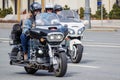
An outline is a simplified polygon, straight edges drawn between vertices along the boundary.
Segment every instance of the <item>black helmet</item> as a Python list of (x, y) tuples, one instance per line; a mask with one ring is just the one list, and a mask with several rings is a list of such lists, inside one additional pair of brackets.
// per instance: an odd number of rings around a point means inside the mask
[(61, 5), (55, 5), (54, 7), (54, 11), (62, 11), (63, 9)]
[(40, 10), (41, 12), (42, 7), (40, 6), (42, 5), (37, 2), (33, 2), (30, 6), (30, 11), (33, 12), (36, 10)]

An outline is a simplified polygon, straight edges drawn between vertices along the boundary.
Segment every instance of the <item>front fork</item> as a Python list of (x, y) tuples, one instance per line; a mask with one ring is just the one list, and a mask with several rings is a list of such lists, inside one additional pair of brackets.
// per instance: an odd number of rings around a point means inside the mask
[(60, 55), (60, 52), (65, 52), (65, 51), (60, 45), (57, 47), (52, 47), (52, 46), (48, 44), (49, 53), (50, 61), (51, 66), (52, 65), (56, 65), (58, 63), (56, 58), (55, 57), (55, 53), (59, 53)]
[[(76, 57), (77, 50), (75, 46), (75, 45), (79, 44), (83, 44), (82, 43), (79, 39), (67, 39), (65, 42), (66, 48), (67, 46), (68, 54), (67, 52), (68, 55), (74, 57), (72, 58)], [(72, 54), (73, 53), (75, 54)]]
[(81, 41), (77, 39), (72, 39), (74, 40), (70, 40), (69, 43), (69, 49), (72, 50), (75, 48), (73, 46), (78, 44), (82, 44), (82, 42)]
[(55, 51), (52, 47), (52, 46), (48, 44), (49, 53), (50, 61), (50, 65), (54, 65), (57, 64), (57, 61), (54, 56)]
[(65, 41), (65, 45), (69, 50), (73, 50), (74, 49), (73, 46), (78, 44), (82, 44), (82, 42), (78, 39), (71, 39), (67, 38)]

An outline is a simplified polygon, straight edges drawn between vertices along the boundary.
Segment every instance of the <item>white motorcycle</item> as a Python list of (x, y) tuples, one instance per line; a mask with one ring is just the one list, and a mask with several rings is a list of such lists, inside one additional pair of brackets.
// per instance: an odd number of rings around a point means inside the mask
[(69, 58), (70, 58), (73, 63), (79, 63), (81, 61), (84, 47), (83, 46), (81, 40), (83, 37), (83, 33), (85, 30), (85, 24), (88, 24), (86, 23), (84, 24), (79, 18), (79, 16), (76, 11), (70, 10), (63, 10), (60, 14), (59, 18), (60, 17), (61, 24), (67, 26), (69, 31), (69, 33), (65, 40), (65, 48), (67, 48), (67, 49), (66, 53)]

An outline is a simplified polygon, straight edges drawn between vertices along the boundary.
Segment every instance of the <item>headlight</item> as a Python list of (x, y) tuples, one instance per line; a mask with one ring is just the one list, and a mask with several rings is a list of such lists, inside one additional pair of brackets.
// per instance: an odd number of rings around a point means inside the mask
[(53, 36), (52, 34), (50, 37), (49, 35), (50, 40), (54, 40), (55, 38), (54, 34)]
[(54, 33), (49, 33), (47, 37), (47, 40), (50, 41), (56, 41), (54, 42), (62, 41), (64, 37), (65, 36), (61, 33), (57, 32), (52, 32)]
[(78, 30), (78, 35), (80, 35), (84, 32), (85, 28), (86, 27), (83, 27)]
[(57, 39), (59, 40), (62, 39), (62, 35), (57, 35), (56, 38)]
[(70, 35), (71, 34), (75, 34), (75, 31), (71, 29), (68, 29)]

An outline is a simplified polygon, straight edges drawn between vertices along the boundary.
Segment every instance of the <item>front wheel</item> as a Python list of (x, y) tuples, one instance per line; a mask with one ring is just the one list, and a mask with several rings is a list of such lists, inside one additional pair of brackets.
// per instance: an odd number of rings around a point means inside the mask
[(71, 61), (74, 63), (79, 63), (80, 62), (82, 57), (83, 49), (84, 48), (83, 45), (79, 44), (75, 45), (73, 45), (73, 52), (72, 50), (70, 54), (73, 54), (71, 55), (70, 55)]
[[(62, 53), (56, 53), (54, 57), (57, 62), (58, 63), (54, 65), (54, 69), (55, 75), (56, 77), (60, 77), (64, 76), (67, 70), (67, 60), (66, 56), (64, 52), (60, 52)], [(56, 66), (56, 67), (55, 68), (55, 66)]]
[(24, 67), (25, 71), (29, 74), (33, 74), (39, 69), (28, 68), (30, 67)]

